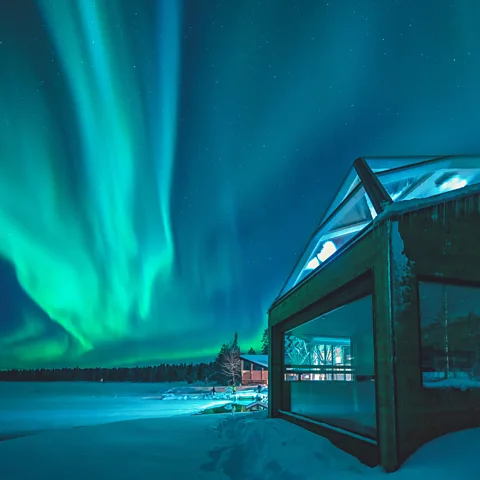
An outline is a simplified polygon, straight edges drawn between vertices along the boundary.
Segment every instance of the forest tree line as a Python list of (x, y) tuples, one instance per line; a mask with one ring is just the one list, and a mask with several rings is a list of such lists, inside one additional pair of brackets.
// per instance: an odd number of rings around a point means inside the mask
[[(155, 366), (112, 368), (52, 368), (0, 370), (0, 381), (44, 382), (63, 381), (118, 382), (149, 382), (153, 383), (168, 382), (183, 382), (192, 383), (199, 382), (225, 384), (239, 384), (241, 379), (241, 371), (240, 360), (241, 350), (238, 344), (238, 336), (235, 332), (233, 341), (223, 344), (215, 361), (208, 363), (196, 363), (163, 364)], [(262, 338), (261, 354), (268, 354), (268, 334), (266, 329)], [(256, 354), (255, 349), (251, 348), (247, 354)]]
[(185, 381), (189, 383), (199, 382), (209, 382), (214, 372), (214, 362), (195, 364), (191, 363), (169, 364), (163, 364), (155, 366), (116, 368), (73, 368), (13, 370), (0, 371), (0, 381), (32, 381), (36, 382), (51, 381), (57, 381), (128, 382), (180, 382)]

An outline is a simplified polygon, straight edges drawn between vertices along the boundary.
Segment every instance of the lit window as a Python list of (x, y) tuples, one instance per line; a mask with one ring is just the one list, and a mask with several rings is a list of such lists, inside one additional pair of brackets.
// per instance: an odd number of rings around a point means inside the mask
[(332, 241), (328, 241), (324, 243), (324, 244), (321, 251), (320, 252), (317, 256), (320, 261), (323, 262), (336, 252), (336, 248), (334, 243)]
[(464, 179), (457, 176), (455, 176), (443, 182), (439, 187), (442, 192), (446, 192), (462, 188), (466, 186), (468, 182)]
[(336, 252), (336, 246), (332, 241), (328, 241), (323, 244), (321, 251), (306, 264), (305, 270), (312, 270), (317, 269), (321, 262), (323, 262)]
[(320, 264), (320, 263), (317, 257), (314, 257), (314, 258), (310, 260), (305, 268), (307, 269), (305, 270), (313, 270), (317, 268)]

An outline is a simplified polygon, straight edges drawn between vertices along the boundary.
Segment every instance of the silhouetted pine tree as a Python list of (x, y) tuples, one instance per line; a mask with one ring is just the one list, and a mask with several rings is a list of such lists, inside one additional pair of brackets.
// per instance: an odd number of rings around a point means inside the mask
[(269, 340), (268, 329), (267, 327), (264, 331), (261, 342), (262, 343), (261, 354), (266, 355), (270, 354), (269, 353)]

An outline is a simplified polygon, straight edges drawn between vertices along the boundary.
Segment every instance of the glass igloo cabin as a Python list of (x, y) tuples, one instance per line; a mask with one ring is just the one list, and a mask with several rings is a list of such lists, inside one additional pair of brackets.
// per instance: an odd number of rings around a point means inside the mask
[(480, 156), (461, 156), (361, 158), (356, 160), (298, 262), (269, 311), (270, 354), (269, 359), (270, 416), (284, 418), (322, 435), (371, 466), (381, 464), (388, 472), (398, 469), (407, 457), (427, 441), (448, 432), (480, 425), (480, 346)]

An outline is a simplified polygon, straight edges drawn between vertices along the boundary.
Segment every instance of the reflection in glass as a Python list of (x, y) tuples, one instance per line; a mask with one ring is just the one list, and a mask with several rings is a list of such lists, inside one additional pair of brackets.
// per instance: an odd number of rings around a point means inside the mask
[(397, 202), (408, 200), (428, 198), (433, 196), (463, 188), (480, 182), (480, 169), (477, 158), (476, 161), (461, 159), (456, 162), (452, 160), (432, 163), (411, 168), (404, 168), (397, 171), (387, 171), (378, 175), (378, 177), (393, 200)]
[(439, 188), (441, 192), (446, 192), (459, 189), (465, 187), (468, 183), (466, 179), (456, 175), (443, 181), (439, 184)]
[(375, 380), (372, 299), (370, 295), (339, 308), (285, 333), (284, 379), (289, 387), (291, 412), (301, 415), (372, 438), (376, 437)]
[(443, 387), (447, 386), (465, 388), (476, 386), (480, 386), (480, 288), (429, 282), (419, 282), (422, 359), (422, 375), (424, 387)]

